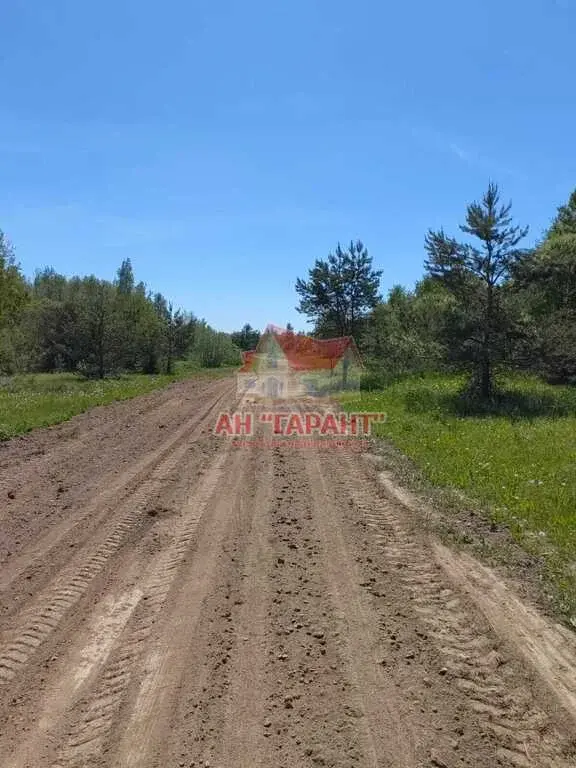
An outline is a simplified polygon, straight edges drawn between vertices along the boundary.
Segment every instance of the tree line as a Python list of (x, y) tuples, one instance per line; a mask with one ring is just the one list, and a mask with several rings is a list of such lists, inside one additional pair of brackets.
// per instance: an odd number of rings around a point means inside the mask
[(67, 278), (49, 267), (37, 272), (33, 280), (27, 280), (18, 265), (12, 245), (0, 230), (0, 373), (68, 371), (99, 378), (120, 372), (173, 373), (175, 360), (187, 359), (203, 367), (235, 365), (240, 361), (240, 354), (229, 334), (218, 332), (192, 314), (175, 308), (161, 293), (149, 291), (143, 282), (136, 282), (130, 259), (123, 261), (113, 282), (92, 276)]
[[(576, 384), (576, 190), (558, 211), (547, 231), (532, 248), (522, 246), (529, 229), (514, 223), (510, 203), (503, 204), (497, 185), (490, 183), (482, 198), (466, 206), (458, 238), (440, 229), (425, 233), (423, 275), (412, 290), (396, 284), (384, 300), (380, 294), (381, 270), (376, 269), (366, 247), (360, 240), (338, 247), (324, 259), (317, 259), (306, 278), (297, 278), (298, 311), (312, 321), (317, 337), (354, 336), (363, 354), (368, 370), (367, 383), (376, 386), (401, 375), (442, 370), (468, 370), (471, 391), (485, 398), (492, 397), (497, 371), (511, 369), (535, 372), (552, 382)], [(70, 371), (98, 377), (120, 372), (171, 373), (176, 360), (187, 359), (206, 367), (239, 364), (241, 350), (254, 349), (261, 333), (248, 324), (233, 334), (218, 332), (192, 314), (175, 308), (165, 297), (136, 282), (129, 258), (122, 263), (113, 282), (92, 276), (67, 278), (50, 268), (38, 271), (32, 280), (26, 279), (17, 263), (12, 245), (0, 230), (0, 373)]]
[(401, 375), (442, 370), (467, 370), (470, 375), (470, 391), (487, 400), (494, 394), (496, 372), (507, 369), (535, 372), (552, 382), (576, 384), (576, 190), (565, 205), (561, 206), (546, 233), (532, 248), (522, 247), (529, 228), (514, 224), (510, 203), (503, 204), (497, 184), (491, 183), (480, 200), (467, 205), (458, 238), (441, 230), (429, 230), (424, 237), (424, 274), (413, 290), (395, 285), (384, 300), (379, 292), (381, 276), (362, 241), (353, 242), (345, 249), (340, 246), (325, 259), (317, 259), (306, 279), (299, 278), (295, 287), (300, 300), (296, 309), (313, 321), (317, 336), (353, 335), (364, 354), (369, 373), (368, 378), (376, 386)]

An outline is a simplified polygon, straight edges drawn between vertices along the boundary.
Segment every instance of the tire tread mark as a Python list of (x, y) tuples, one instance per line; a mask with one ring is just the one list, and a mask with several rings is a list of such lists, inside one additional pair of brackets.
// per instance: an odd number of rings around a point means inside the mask
[(150, 636), (158, 615), (162, 609), (180, 567), (195, 537), (199, 523), (223, 473), (227, 452), (223, 451), (218, 457), (188, 503), (189, 511), (183, 519), (172, 545), (160, 555), (144, 589), (146, 599), (146, 612), (128, 627), (112, 660), (101, 676), (87, 710), (74, 725), (67, 742), (62, 748), (53, 768), (80, 768), (86, 765), (90, 757), (101, 753), (104, 741), (113, 724), (115, 716), (128, 690), (136, 663), (144, 652), (144, 643)]
[[(73, 562), (60, 573), (55, 582), (40, 594), (32, 607), (26, 611), (24, 620), (11, 632), (13, 639), (0, 648), (0, 686), (11, 683), (41, 645), (50, 636), (73, 606), (83, 597), (92, 582), (102, 571), (123, 543), (128, 533), (134, 529), (142, 519), (142, 509), (154, 488), (162, 484), (164, 476), (177, 466), (188, 446), (184, 443), (173, 445), (148, 478), (123, 504), (130, 506), (120, 520), (115, 523), (113, 529), (86, 562), (86, 553), (79, 552)], [(202, 428), (207, 418), (228, 394), (219, 397), (196, 419), (193, 426), (186, 429), (189, 435)], [(24, 652), (20, 644), (23, 638), (30, 635), (37, 637), (37, 646), (28, 646)]]
[[(553, 726), (549, 717), (539, 708), (526, 688), (518, 689), (499, 649), (496, 653), (497, 638), (488, 630), (479, 635), (471, 632), (471, 622), (462, 600), (454, 600), (455, 590), (444, 581), (432, 556), (423, 545), (413, 540), (401, 519), (400, 502), (387, 500), (375, 507), (373, 497), (359, 476), (352, 455), (343, 451), (342, 459), (348, 466), (345, 489), (355, 508), (376, 525), (376, 535), (388, 560), (397, 567), (398, 576), (411, 594), (414, 609), (421, 617), (445, 661), (445, 666), (469, 697), (471, 706), (479, 717), (482, 725), (500, 740), (499, 756), (508, 764), (519, 766), (542, 766), (558, 768), (570, 768), (574, 763), (566, 758), (568, 746), (562, 736)], [(460, 658), (465, 647), (465, 659)]]

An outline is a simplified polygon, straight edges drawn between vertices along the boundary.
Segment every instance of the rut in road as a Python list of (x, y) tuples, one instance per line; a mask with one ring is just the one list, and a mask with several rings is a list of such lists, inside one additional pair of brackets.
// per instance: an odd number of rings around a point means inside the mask
[[(325, 468), (325, 477), (330, 478), (337, 490), (361, 516), (355, 522), (365, 526), (374, 534), (372, 538), (406, 590), (411, 610), (421, 621), (428, 641), (434, 642), (443, 661), (442, 670), (466, 696), (470, 709), (477, 714), (481, 729), (495, 738), (496, 755), (503, 765), (525, 766), (536, 765), (570, 766), (576, 757), (575, 743), (565, 732), (563, 736), (543, 707), (543, 702), (554, 711), (558, 707), (555, 703), (535, 695), (534, 681), (502, 640), (499, 624), (492, 628), (477, 612), (466, 596), (461, 579), (456, 578), (437, 555), (446, 548), (428, 541), (413, 529), (418, 520), (410, 519), (410, 510), (380, 493), (369, 472), (361, 471), (357, 457), (343, 452), (338, 461)], [(379, 593), (373, 579), (366, 585), (378, 597)], [(558, 691), (558, 698), (562, 700), (563, 692)]]
[[(25, 577), (32, 587), (57, 572), (62, 551), (69, 555), (70, 551), (62, 548), (81, 546), (108, 516), (117, 509), (119, 503), (130, 498), (163, 460), (176, 451), (195, 444), (199, 437), (212, 429), (214, 416), (223, 404), (229, 402), (232, 390), (229, 382), (220, 382), (192, 394), (180, 394), (152, 409), (137, 408), (131, 417), (128, 403), (119, 403), (124, 407), (119, 426), (104, 418), (105, 425), (115, 428), (106, 433), (98, 421), (83, 433), (80, 427), (72, 429), (66, 425), (45, 431), (56, 434), (52, 443), (35, 451), (31, 448), (24, 449), (24, 457), (19, 459), (22, 451), (16, 441), (0, 444), (0, 488), (8, 489), (15, 500), (0, 515), (0, 563), (0, 600), (18, 578)], [(147, 419), (141, 422), (133, 420), (142, 410)], [(90, 425), (89, 412), (76, 420), (81, 424), (86, 419)], [(9, 447), (15, 442), (14, 456), (10, 456)], [(27, 543), (23, 551), (17, 551), (23, 540)], [(1, 554), (8, 546), (10, 559)], [(43, 444), (47, 437), (42, 433), (39, 439)], [(3, 604), (4, 614), (11, 606)], [(111, 438), (116, 440), (112, 446), (107, 445)], [(60, 513), (54, 522), (56, 509)]]
[[(182, 691), (172, 715), (172, 734), (179, 734), (174, 744), (166, 744), (170, 761), (177, 765), (259, 765), (418, 766), (442, 759), (474, 755), (473, 765), (494, 766), (497, 746), (493, 734), (482, 734), (479, 720), (464, 692), (455, 691), (437, 670), (441, 668), (437, 655), (430, 680), (417, 662), (403, 657), (398, 670), (393, 669), (388, 636), (381, 633), (381, 623), (423, 634), (420, 617), (404, 615), (408, 595), (403, 590), (393, 595), (394, 612), (378, 610), (361, 585), (359, 550), (345, 535), (341, 502), (323, 482), (324, 461), (313, 452), (274, 449), (271, 503), (257, 503), (255, 512), (235, 532), (212, 595), (197, 626), (190, 664), (177, 688)], [(268, 539), (267, 549), (255, 543), (256, 532)], [(256, 481), (255, 494), (262, 498), (261, 482)]]
[[(37, 528), (8, 565), (10, 590), (5, 592), (0, 641), (3, 676), (0, 693), (0, 765), (15, 768), (154, 768), (163, 766), (227, 768), (291, 767), (389, 768), (526, 766), (564, 768), (574, 764), (572, 685), (574, 668), (569, 638), (561, 648), (543, 620), (524, 610), (524, 626), (536, 628), (548, 649), (543, 675), (548, 687), (539, 684), (534, 643), (525, 659), (536, 664), (531, 673), (501, 616), (508, 599), (493, 585), (499, 604), (475, 594), (475, 579), (488, 584), (490, 575), (471, 565), (464, 579), (464, 563), (419, 528), (419, 516), (386, 493), (372, 464), (345, 450), (300, 449), (292, 443), (267, 450), (255, 442), (239, 448), (211, 433), (219, 408), (233, 408), (229, 383), (206, 386), (177, 419), (174, 400), (160, 400), (158, 409), (145, 411), (155, 426), (134, 425), (142, 435), (163, 433), (162, 441), (123, 469), (110, 495), (110, 462), (103, 461), (104, 475), (87, 479), (96, 496), (64, 518)], [(96, 419), (94, 432), (81, 433), (85, 450), (93, 454), (102, 435)], [(170, 417), (171, 434), (164, 434), (159, 422)], [(41, 562), (40, 551), (51, 552), (53, 563)]]
[[(36, 713), (41, 731), (49, 733), (54, 724), (54, 713), (67, 708), (66, 694), (73, 700), (79, 696), (77, 681), (83, 682), (92, 668), (103, 662), (114, 643), (115, 637), (141, 600), (150, 599), (143, 591), (143, 575), (151, 560), (140, 549), (145, 545), (157, 550), (156, 529), (161, 523), (154, 518), (158, 511), (166, 513), (170, 504), (170, 484), (182, 474), (188, 494), (195, 490), (198, 480), (196, 473), (206, 471), (206, 458), (216, 454), (220, 469), (225, 457), (220, 451), (222, 443), (209, 435), (223, 401), (229, 401), (231, 389), (229, 382), (219, 382), (202, 390), (191, 415), (184, 407), (178, 428), (129, 470), (114, 478), (113, 492), (118, 494), (116, 507), (108, 490), (98, 493), (97, 501), (85, 506), (96, 512), (101, 524), (91, 536), (84, 534), (86, 509), (82, 507), (70, 522), (76, 534), (72, 551), (67, 537), (54, 544), (54, 562), (64, 564), (59, 573), (52, 577), (53, 567), (38, 563), (34, 572), (44, 574), (48, 583), (36, 594), (30, 591), (30, 573), (22, 565), (31, 559), (30, 550), (25, 548), (20, 558), (9, 562), (10, 590), (4, 594), (12, 599), (3, 619), (0, 637), (0, 691), (4, 688), (3, 705), (20, 702)], [(171, 532), (165, 536), (173, 542), (172, 552), (179, 556), (193, 534), (186, 527), (194, 523), (189, 513), (180, 524), (179, 538)], [(53, 676), (52, 697), (44, 702), (35, 695), (44, 688), (49, 689)], [(59, 664), (65, 668), (60, 678), (51, 669)], [(50, 529), (40, 540), (53, 539)], [(94, 598), (100, 591), (104, 596), (94, 604)], [(192, 457), (196, 457), (196, 466), (187, 466)], [(34, 552), (38, 545), (33, 539), (30, 548)], [(25, 755), (31, 751), (29, 735)], [(97, 506), (104, 496), (106, 500), (101, 509)], [(14, 764), (28, 764), (26, 757), (22, 763), (18, 758)], [(6, 736), (12, 736), (12, 729), (7, 727)], [(79, 550), (71, 559), (65, 555)], [(175, 508), (181, 502), (176, 493)], [(10, 714), (3, 719), (10, 725)], [(88, 634), (85, 628), (86, 621), (90, 623)], [(38, 684), (38, 669), (43, 674)], [(165, 505), (154, 504), (159, 498)], [(5, 736), (0, 728), (0, 741)], [(171, 566), (165, 563), (166, 574)]]
[[(180, 521), (173, 529), (171, 542), (146, 569), (146, 573), (142, 574), (142, 602), (117, 642), (114, 652), (85, 703), (83, 715), (69, 729), (70, 734), (54, 765), (61, 766), (82, 766), (108, 746), (118, 728), (117, 719), (127, 700), (135, 696), (135, 700), (131, 705), (132, 714), (126, 728), (128, 734), (120, 746), (119, 765), (142, 765), (149, 735), (154, 726), (153, 706), (158, 704), (162, 695), (161, 687), (155, 686), (155, 680), (175, 649), (178, 639), (177, 633), (171, 631), (159, 640), (155, 634), (156, 623), (165, 620), (161, 615), (171, 589), (175, 586), (187, 554), (198, 532), (199, 523), (207, 510), (207, 506), (223, 478), (227, 452), (218, 456), (198, 488), (185, 502)], [(202, 546), (202, 553), (195, 562), (198, 573), (194, 582), (195, 600), (201, 602), (203, 593), (198, 583), (205, 579), (207, 562), (206, 547)], [(183, 624), (190, 621), (193, 609), (189, 592), (186, 596), (185, 615), (177, 614), (176, 621), (181, 632)], [(231, 489), (228, 482), (219, 490), (227, 496)], [(218, 545), (215, 541), (210, 543), (212, 551)], [(214, 530), (213, 525), (210, 530), (211, 540)], [(137, 694), (133, 693), (136, 685), (139, 689)], [(200, 545), (208, 543), (204, 537)]]
[[(93, 580), (104, 568), (109, 560), (122, 545), (127, 535), (143, 521), (142, 510), (147, 501), (163, 483), (165, 477), (181, 462), (187, 446), (186, 440), (194, 438), (207, 416), (214, 414), (222, 398), (220, 398), (191, 424), (187, 424), (147, 461), (144, 467), (125, 479), (122, 487), (127, 487), (125, 500), (115, 508), (115, 518), (108, 526), (109, 530), (99, 535), (100, 542), (95, 549), (92, 539), (86, 548), (74, 557), (72, 563), (63, 570), (49, 587), (38, 595), (33, 605), (27, 607), (21, 620), (10, 631), (12, 638), (0, 648), (0, 684), (13, 680), (35, 651), (58, 626), (63, 618), (83, 596)], [(112, 491), (119, 496), (123, 496), (118, 487)], [(149, 476), (144, 479), (145, 472)]]

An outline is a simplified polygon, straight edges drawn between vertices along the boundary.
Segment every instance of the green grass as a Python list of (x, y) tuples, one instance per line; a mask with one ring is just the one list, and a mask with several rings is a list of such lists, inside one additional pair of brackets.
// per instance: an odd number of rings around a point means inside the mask
[(543, 557), (549, 571), (561, 591), (561, 609), (576, 616), (576, 388), (549, 386), (532, 377), (516, 377), (500, 382), (503, 393), (490, 408), (479, 408), (461, 395), (464, 381), (457, 377), (436, 376), (422, 379), (409, 379), (392, 384), (383, 391), (342, 396), (343, 406), (349, 410), (382, 411), (387, 414), (386, 422), (377, 426), (377, 433), (388, 439), (403, 453), (408, 456), (434, 485), (455, 488), (481, 503), (497, 521), (507, 525), (516, 539), (528, 550)]
[(8, 439), (37, 427), (47, 426), (62, 422), (92, 407), (130, 398), (147, 393), (181, 379), (193, 377), (216, 378), (230, 374), (231, 368), (203, 369), (186, 362), (178, 362), (173, 375), (147, 375), (133, 374), (101, 380), (89, 380), (73, 374), (60, 373), (54, 374), (29, 374), (0, 378), (0, 440)]

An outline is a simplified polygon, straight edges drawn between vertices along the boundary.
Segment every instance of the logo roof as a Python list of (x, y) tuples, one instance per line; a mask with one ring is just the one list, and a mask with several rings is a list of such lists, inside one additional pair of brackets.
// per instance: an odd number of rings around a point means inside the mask
[(261, 337), (256, 349), (242, 353), (243, 364), (239, 372), (249, 372), (254, 371), (254, 364), (259, 354), (264, 354), (263, 349), (268, 340), (272, 337), (281, 349), (291, 369), (297, 371), (330, 370), (336, 366), (348, 349), (352, 350), (357, 363), (360, 364), (360, 358), (355, 342), (351, 336), (340, 337), (331, 339), (319, 339), (285, 330), (273, 325), (269, 325)]

